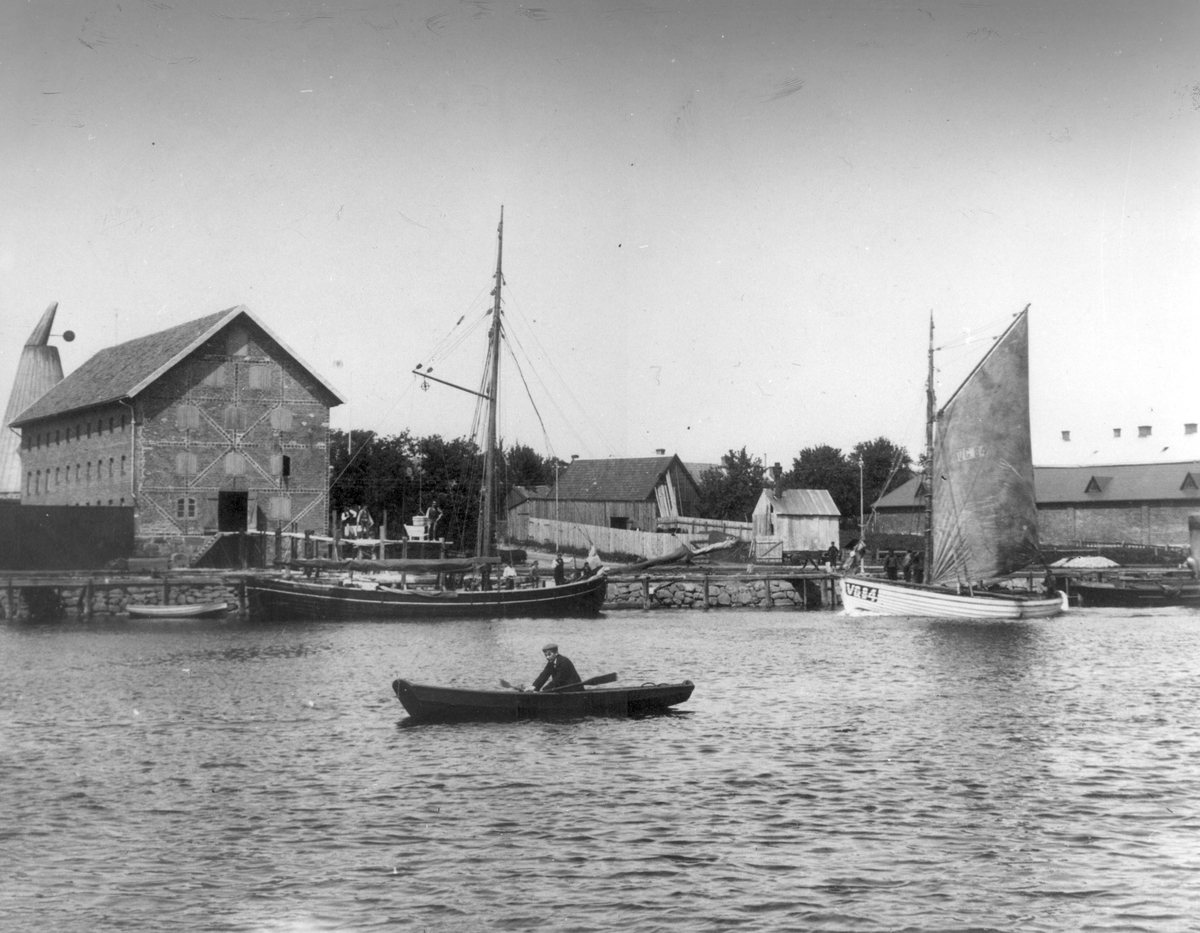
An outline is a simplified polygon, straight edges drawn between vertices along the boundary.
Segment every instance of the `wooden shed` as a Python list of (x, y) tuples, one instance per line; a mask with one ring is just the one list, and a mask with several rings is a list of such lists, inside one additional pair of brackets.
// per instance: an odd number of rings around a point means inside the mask
[(757, 559), (782, 560), (785, 552), (823, 552), (833, 543), (838, 542), (840, 513), (829, 492), (823, 489), (767, 489), (763, 490), (752, 514), (756, 544), (755, 554)]
[(699, 498), (696, 482), (677, 455), (664, 455), (648, 458), (616, 458), (601, 460), (576, 460), (559, 476), (557, 494), (552, 486), (545, 494), (530, 496), (509, 505), (530, 517), (629, 530), (657, 531), (659, 523), (680, 515), (693, 515)]

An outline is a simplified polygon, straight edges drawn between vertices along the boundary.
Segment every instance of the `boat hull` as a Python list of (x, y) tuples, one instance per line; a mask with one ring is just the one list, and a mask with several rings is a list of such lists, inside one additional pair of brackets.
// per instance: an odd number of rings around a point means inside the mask
[(551, 616), (558, 617), (595, 615), (602, 609), (607, 587), (607, 577), (602, 573), (592, 577), (551, 587), (504, 589), (481, 591), (400, 590), (387, 587), (370, 588), (342, 583), (327, 583), (301, 578), (263, 578), (246, 581), (246, 591), (251, 614), (262, 618), (353, 619), (369, 618), (418, 621), (422, 620)]
[(954, 589), (857, 576), (847, 576), (839, 580), (843, 607), (850, 612), (875, 615), (970, 619), (1025, 619), (1046, 618), (1059, 614), (1063, 608), (1062, 596), (1044, 597), (1004, 593), (980, 592), (973, 594), (959, 593)]
[(178, 619), (211, 618), (225, 615), (229, 610), (229, 606), (225, 601), (205, 604), (165, 605), (130, 605), (126, 607), (127, 614), (132, 618), (158, 619), (163, 620)]
[(1200, 584), (1188, 584), (1176, 585), (1154, 582), (1126, 583), (1079, 583), (1070, 583), (1071, 594), (1077, 598), (1081, 607), (1143, 608), (1166, 607), (1200, 607)]
[(689, 699), (695, 686), (689, 681), (673, 684), (647, 684), (635, 687), (593, 687), (570, 691), (549, 692), (463, 689), (417, 684), (399, 678), (392, 683), (393, 690), (413, 721), (509, 721), (533, 719), (577, 718), (593, 716), (624, 717), (661, 713)]

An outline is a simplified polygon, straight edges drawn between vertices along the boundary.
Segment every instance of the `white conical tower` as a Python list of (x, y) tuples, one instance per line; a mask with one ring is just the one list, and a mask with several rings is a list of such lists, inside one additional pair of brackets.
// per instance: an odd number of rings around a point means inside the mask
[(9, 424), (64, 377), (58, 349), (48, 344), (58, 302), (51, 302), (24, 346), (0, 431), (0, 499), (20, 498), (21, 490), (20, 436), (9, 428)]

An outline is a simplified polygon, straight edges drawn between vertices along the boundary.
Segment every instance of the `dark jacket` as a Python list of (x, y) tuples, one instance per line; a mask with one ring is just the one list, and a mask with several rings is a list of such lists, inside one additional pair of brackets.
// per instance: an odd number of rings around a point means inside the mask
[(581, 679), (571, 661), (561, 654), (556, 654), (553, 659), (548, 662), (543, 670), (533, 682), (533, 690), (541, 690), (544, 683), (550, 689), (581, 683)]

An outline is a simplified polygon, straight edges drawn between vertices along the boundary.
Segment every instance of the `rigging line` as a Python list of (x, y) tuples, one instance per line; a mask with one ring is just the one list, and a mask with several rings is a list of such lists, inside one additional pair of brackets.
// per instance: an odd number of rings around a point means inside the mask
[[(565, 394), (572, 398), (576, 408), (581, 414), (581, 419), (572, 419), (556, 401), (555, 393), (551, 391), (539, 374), (537, 368), (533, 368), (534, 376), (545, 393), (552, 407), (558, 414), (570, 433), (585, 446), (589, 446), (588, 442), (575, 427), (576, 420), (582, 420), (588, 422), (609, 452), (613, 452), (612, 446), (607, 440), (597, 426), (594, 420), (588, 417), (586, 410), (578, 402), (571, 393), (569, 387), (564, 384), (563, 389)], [(511, 354), (513, 345), (523, 353), (528, 361), (533, 361), (515, 334), (509, 341)], [(550, 369), (554, 368), (552, 363), (549, 363)]]
[(542, 429), (543, 437), (547, 449), (553, 454), (553, 451), (549, 436), (543, 419), (531, 392), (523, 371), (510, 343), (506, 342), (506, 346), (508, 350), (509, 354), (525, 388), (527, 396)]
[[(441, 352), (442, 346), (455, 336), (455, 332), (467, 316), (476, 313), (480, 299), (487, 290), (488, 286), (484, 284), (474, 298), (465, 306), (466, 310), (462, 312), (458, 320), (443, 337), (439, 344), (435, 345), (434, 354)], [(490, 305), (488, 308), (490, 312)]]
[[(577, 398), (555, 365), (552, 357), (541, 343), (536, 332), (529, 323), (520, 307), (517, 294), (510, 285), (508, 292), (515, 312), (526, 327), (533, 343), (562, 388), (562, 392), (574, 403), (575, 409), (597, 434), (610, 454), (614, 453), (614, 448)], [(554, 401), (555, 396), (535, 369), (535, 375), (548, 396)], [(574, 421), (556, 402), (555, 407), (567, 424), (573, 425)], [(575, 430), (575, 437), (584, 443), (584, 438)], [(533, 359), (521, 345), (522, 352), (526, 354), (527, 358)], [(520, 347), (520, 342), (514, 333), (513, 340)]]
[(480, 317), (468, 323), (467, 327), (457, 335), (452, 342), (444, 340), (426, 359), (425, 365), (428, 367), (435, 363), (439, 364), (445, 359), (451, 356), (464, 342), (472, 337), (479, 328), (487, 319), (486, 315), (481, 315)]

